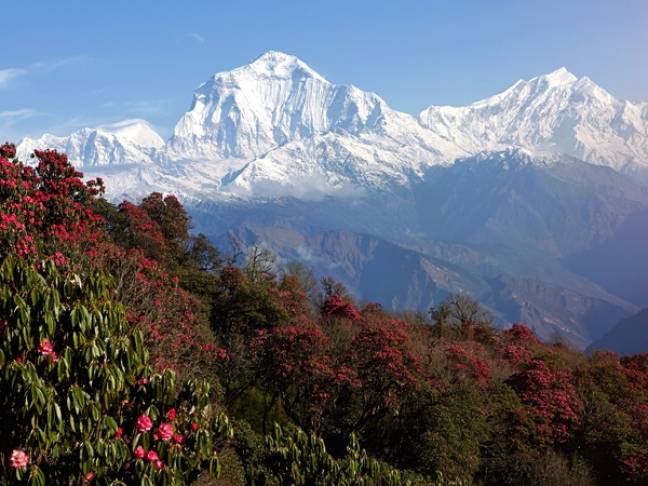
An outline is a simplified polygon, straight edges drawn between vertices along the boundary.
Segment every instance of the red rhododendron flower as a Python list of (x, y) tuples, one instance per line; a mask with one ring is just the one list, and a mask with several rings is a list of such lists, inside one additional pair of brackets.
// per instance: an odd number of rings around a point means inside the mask
[(170, 408), (172, 409), (169, 409), (166, 415), (168, 421), (174, 421), (176, 418), (176, 412), (175, 408)]
[(60, 252), (56, 252), (54, 255), (53, 260), (56, 266), (61, 266), (65, 264), (67, 260), (65, 256)]
[(150, 450), (146, 455), (146, 459), (151, 462), (158, 461), (159, 459), (159, 457), (156, 451), (152, 450)]
[(136, 429), (141, 432), (146, 432), (150, 431), (153, 425), (151, 418), (145, 415), (139, 416), (136, 422)]
[(12, 468), (17, 469), (22, 469), (26, 467), (29, 463), (29, 458), (27, 454), (23, 450), (19, 449), (16, 449), (12, 451), (10, 458), (10, 464)]
[(358, 320), (361, 316), (353, 304), (337, 293), (330, 296), (324, 303), (322, 307), (322, 313), (324, 316), (341, 317), (353, 320)]
[(133, 454), (137, 459), (141, 459), (145, 457), (146, 456), (146, 452), (144, 448), (140, 445), (134, 450)]
[(173, 441), (177, 444), (183, 444), (185, 441), (185, 436), (181, 434), (175, 434), (173, 438)]
[(160, 425), (158, 429), (158, 434), (160, 438), (164, 441), (166, 441), (170, 440), (173, 436), (174, 432), (173, 427), (171, 424), (165, 422)]
[(160, 470), (164, 468), (164, 462), (160, 460), (156, 460), (154, 463), (154, 467), (158, 470)]
[(191, 430), (195, 432), (196, 431), (200, 428), (199, 424), (192, 422), (191, 425)]
[(115, 432), (115, 437), (117, 438), (121, 438), (123, 436), (123, 432), (124, 432), (122, 427), (118, 427)]
[(7, 143), (3, 144), (5, 145), (0, 146), (0, 156), (10, 159), (11, 159), (15, 158), (16, 154), (16, 149), (15, 145)]

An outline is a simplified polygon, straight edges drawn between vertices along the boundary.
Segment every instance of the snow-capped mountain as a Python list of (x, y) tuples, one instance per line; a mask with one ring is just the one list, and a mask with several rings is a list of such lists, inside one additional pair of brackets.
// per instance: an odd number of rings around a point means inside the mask
[(638, 166), (648, 167), (648, 113), (645, 103), (634, 103), (618, 100), (586, 77), (578, 78), (563, 67), (554, 72), (525, 81), (521, 80), (502, 93), (464, 107), (433, 106), (423, 111), (419, 116), (421, 124), (445, 137), (458, 143), (468, 143), (473, 150), (494, 150), (510, 144), (546, 152), (570, 155), (594, 164), (609, 166), (617, 170), (631, 171)]
[[(451, 158), (463, 152), (435, 134), (422, 129), (414, 117), (391, 109), (383, 99), (373, 93), (363, 91), (353, 86), (338, 86), (328, 81), (296, 57), (271, 50), (250, 64), (227, 72), (218, 73), (197, 89), (190, 110), (181, 117), (168, 144), (169, 156), (177, 159), (208, 160), (234, 158), (252, 160), (265, 156), (271, 151), (290, 143), (308, 141), (314, 137), (333, 132), (361, 137), (364, 133), (384, 137), (389, 145), (390, 139), (422, 145), (430, 154), (427, 158)], [(409, 161), (410, 166), (418, 161)]]
[[(563, 68), (527, 81), (519, 81), (502, 93), (464, 107), (430, 107), (416, 117), (393, 109), (379, 96), (352, 86), (334, 85), (298, 58), (271, 50), (244, 67), (215, 74), (195, 91), (190, 109), (180, 118), (170, 139), (165, 143), (146, 122), (136, 120), (79, 131), (67, 137), (44, 136), (36, 140), (25, 139), (18, 148), (23, 157), (36, 148), (55, 148), (66, 152), (75, 165), (100, 176), (105, 166), (111, 166), (107, 179), (110, 197), (139, 197), (145, 189), (179, 193), (189, 200), (266, 199), (289, 196), (305, 199), (363, 194), (369, 191), (407, 187), (433, 166), (452, 164), (455, 160), (486, 151), (500, 151), (512, 147), (522, 148), (539, 158), (567, 155), (629, 173), (648, 174), (648, 103), (634, 103), (618, 100), (587, 78), (578, 78)], [(134, 166), (146, 164), (146, 170)]]
[(133, 119), (94, 128), (85, 128), (77, 131), (68, 136), (60, 137), (50, 134), (45, 134), (37, 139), (25, 138), (17, 147), (19, 156), (24, 160), (28, 159), (30, 154), (36, 149), (54, 149), (66, 153), (71, 163), (76, 167), (85, 169), (128, 164), (154, 164), (156, 150), (162, 148), (165, 142), (145, 120)]
[(204, 168), (210, 166), (211, 181), (219, 187), (221, 193), (243, 198), (291, 195), (299, 197), (318, 197), (324, 194), (343, 194), (368, 188), (384, 188), (391, 184), (406, 185), (410, 173), (433, 164), (446, 163), (466, 154), (462, 148), (420, 125), (414, 116), (393, 110), (376, 94), (363, 91), (353, 86), (339, 86), (328, 81), (296, 57), (271, 50), (250, 64), (234, 70), (216, 74), (196, 90), (190, 110), (179, 120), (165, 150), (165, 162), (175, 163), (188, 161), (201, 163)]

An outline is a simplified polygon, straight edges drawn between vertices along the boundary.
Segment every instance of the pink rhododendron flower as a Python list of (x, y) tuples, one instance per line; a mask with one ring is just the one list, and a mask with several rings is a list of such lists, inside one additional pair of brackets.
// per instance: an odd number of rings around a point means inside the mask
[(158, 429), (158, 434), (161, 439), (165, 441), (166, 441), (170, 440), (173, 436), (174, 432), (173, 427), (171, 424), (165, 422), (160, 425)]
[(159, 459), (159, 457), (156, 451), (152, 450), (150, 450), (146, 455), (146, 459), (151, 462), (158, 461)]
[(12, 468), (17, 469), (22, 469), (26, 467), (29, 463), (29, 458), (23, 450), (19, 449), (16, 449), (12, 451), (10, 458), (10, 464)]
[(191, 430), (195, 432), (196, 431), (200, 428), (199, 424), (195, 423), (197, 422), (192, 422), (191, 425)]
[(146, 432), (150, 431), (153, 425), (153, 423), (150, 417), (145, 415), (139, 416), (136, 422), (136, 429), (141, 432)]
[(175, 434), (173, 438), (173, 441), (177, 444), (183, 444), (185, 441), (185, 436), (181, 434)]
[(56, 363), (59, 359), (58, 354), (54, 350), (53, 345), (49, 339), (44, 339), (40, 344), (38, 348), (38, 352), (43, 356), (50, 358), (52, 362)]
[(85, 482), (89, 482), (93, 480), (96, 476), (96, 474), (92, 471), (88, 471), (84, 476), (84, 480)]
[(141, 459), (145, 457), (146, 453), (146, 452), (142, 446), (140, 445), (134, 450), (133, 454), (137, 459)]
[(38, 348), (39, 353), (44, 356), (48, 356), (52, 354), (53, 352), (53, 345), (49, 339), (44, 339), (40, 344)]
[(117, 438), (121, 438), (123, 436), (123, 432), (124, 432), (122, 427), (118, 427), (115, 432), (115, 437)]
[(160, 460), (156, 460), (154, 463), (154, 467), (158, 470), (160, 470), (164, 468), (164, 462)]

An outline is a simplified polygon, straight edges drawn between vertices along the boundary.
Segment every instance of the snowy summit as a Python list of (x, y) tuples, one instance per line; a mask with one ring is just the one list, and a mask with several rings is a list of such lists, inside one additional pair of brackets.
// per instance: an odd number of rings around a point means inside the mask
[[(369, 190), (384, 190), (405, 185), (432, 165), (445, 164), (478, 153), (516, 147), (535, 153), (572, 156), (597, 165), (606, 165), (623, 172), (644, 174), (648, 168), (648, 111), (645, 104), (618, 100), (586, 77), (578, 78), (564, 67), (527, 81), (519, 81), (501, 93), (463, 107), (432, 106), (415, 116), (393, 110), (381, 97), (353, 86), (333, 84), (297, 57), (271, 50), (245, 66), (215, 74), (196, 89), (189, 110), (181, 116), (170, 139), (165, 142), (144, 120), (130, 120), (115, 124), (83, 129), (63, 138), (47, 134), (35, 140), (27, 138), (18, 146), (22, 157), (37, 148), (53, 148), (67, 152), (76, 166), (106, 178), (113, 197), (135, 197), (151, 190), (180, 193), (191, 199), (306, 197), (353, 194)], [(102, 175), (102, 167), (112, 166), (110, 172)]]

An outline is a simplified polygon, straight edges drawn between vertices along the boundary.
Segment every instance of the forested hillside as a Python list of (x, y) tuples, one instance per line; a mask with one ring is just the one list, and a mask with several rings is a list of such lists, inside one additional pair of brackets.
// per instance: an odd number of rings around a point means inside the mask
[(28, 165), (17, 160), (15, 146), (3, 145), (0, 154), (0, 484), (46, 484), (383, 485), (639, 485), (648, 483), (648, 354), (623, 357), (604, 351), (585, 356), (560, 343), (543, 343), (522, 323), (500, 332), (492, 327), (489, 314), (473, 300), (458, 294), (426, 313), (389, 313), (376, 304), (354, 302), (342, 285), (332, 279), (316, 280), (308, 268), (298, 263), (280, 264), (260, 246), (222, 255), (203, 235), (191, 233), (191, 220), (176, 197), (152, 193), (137, 203), (111, 204), (102, 198), (102, 180), (84, 181), (62, 153), (39, 151)]

